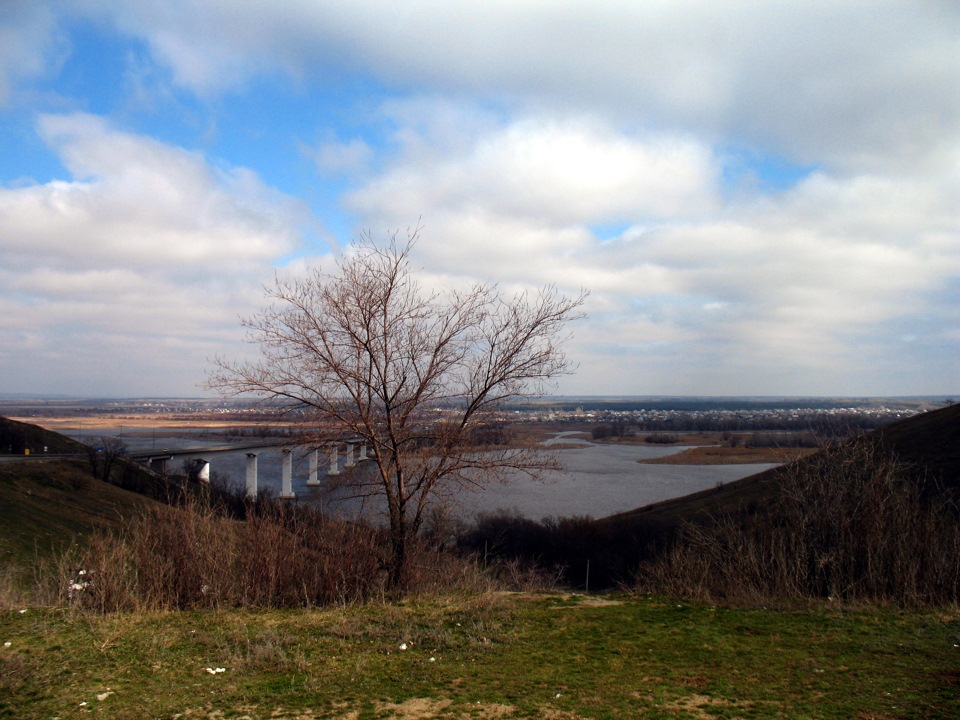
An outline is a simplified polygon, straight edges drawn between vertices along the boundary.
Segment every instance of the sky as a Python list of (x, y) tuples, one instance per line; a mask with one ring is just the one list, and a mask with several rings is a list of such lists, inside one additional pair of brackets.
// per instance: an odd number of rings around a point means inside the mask
[(960, 388), (960, 4), (951, 0), (534, 1), (210, 0), (0, 0), (0, 393), (66, 394), (86, 397), (201, 396), (215, 357), (254, 357), (238, 319), (264, 307), (264, 286), (317, 265), (326, 271), (366, 231), (378, 240), (420, 226), (412, 260), (429, 288), (496, 282), (507, 294), (551, 284), (570, 295), (588, 289), (587, 318), (576, 322), (565, 348), (577, 371), (554, 386), (562, 395), (957, 395)]

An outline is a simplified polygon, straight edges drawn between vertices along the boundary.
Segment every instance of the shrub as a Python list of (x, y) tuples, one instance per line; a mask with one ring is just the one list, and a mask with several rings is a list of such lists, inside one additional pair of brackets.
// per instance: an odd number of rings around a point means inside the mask
[(752, 513), (726, 514), (708, 526), (686, 525), (677, 546), (662, 559), (645, 564), (638, 576), (639, 589), (696, 597), (746, 600), (767, 599), (825, 598), (897, 602), (902, 605), (956, 603), (960, 598), (960, 528), (956, 501), (944, 492), (925, 495), (923, 474), (905, 467), (869, 439), (861, 438), (831, 446), (803, 461), (785, 467), (780, 474), (780, 492), (769, 508), (758, 508)]

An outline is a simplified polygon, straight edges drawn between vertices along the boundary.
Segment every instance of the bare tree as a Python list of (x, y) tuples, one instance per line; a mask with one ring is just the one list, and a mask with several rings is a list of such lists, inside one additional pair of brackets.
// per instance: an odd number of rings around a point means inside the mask
[(118, 437), (108, 436), (102, 436), (93, 441), (93, 445), (88, 445), (86, 449), (87, 455), (90, 462), (93, 476), (107, 482), (111, 482), (114, 467), (127, 456), (126, 444)]
[(414, 230), (404, 244), (394, 234), (385, 246), (378, 246), (367, 236), (337, 265), (337, 273), (327, 276), (316, 269), (303, 280), (279, 280), (267, 291), (273, 305), (244, 321), (249, 341), (259, 345), (263, 357), (257, 362), (219, 361), (207, 384), (230, 394), (253, 393), (311, 410), (315, 444), (354, 438), (370, 446), (376, 473), (352, 475), (357, 495), (383, 497), (388, 515), (391, 541), (390, 583), (395, 588), (403, 588), (410, 544), (419, 531), (431, 499), (471, 486), (478, 487), (522, 472), (534, 477), (555, 462), (531, 447), (485, 445), (480, 438), (505, 400), (544, 394), (550, 379), (572, 371), (561, 346), (567, 323), (580, 316), (586, 293), (568, 299), (552, 286), (506, 298), (496, 286), (478, 284), (464, 291), (426, 293), (415, 278), (408, 257), (419, 232)]

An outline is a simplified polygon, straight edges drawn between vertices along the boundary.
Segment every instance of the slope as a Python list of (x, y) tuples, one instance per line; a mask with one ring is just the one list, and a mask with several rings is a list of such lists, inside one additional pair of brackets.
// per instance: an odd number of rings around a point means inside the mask
[(24, 455), (27, 450), (31, 454), (41, 454), (45, 453), (58, 454), (83, 453), (86, 449), (84, 445), (62, 435), (31, 424), (16, 421), (0, 416), (0, 455), (10, 454), (17, 455)]
[(23, 567), (38, 558), (48, 557), (98, 530), (118, 528), (123, 520), (157, 504), (150, 498), (93, 478), (87, 459), (42, 457), (45, 447), (47, 455), (85, 453), (85, 446), (61, 435), (30, 424), (0, 418), (0, 439), (4, 451), (12, 450), (20, 456), (29, 448), (32, 455), (21, 459), (6, 457), (0, 465), (0, 560), (6, 568)]
[(157, 504), (143, 495), (125, 490), (93, 478), (85, 463), (65, 460), (45, 460), (0, 464), (0, 561), (8, 567), (21, 567), (39, 558), (48, 557), (98, 530), (118, 528), (123, 520)]

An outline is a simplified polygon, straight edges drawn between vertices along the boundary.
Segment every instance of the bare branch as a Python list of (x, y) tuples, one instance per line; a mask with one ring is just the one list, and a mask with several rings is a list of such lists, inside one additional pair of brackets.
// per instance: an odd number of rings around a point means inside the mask
[[(238, 364), (218, 358), (207, 385), (229, 394), (249, 393), (311, 411), (316, 443), (333, 438), (359, 437), (370, 445), (376, 469), (375, 482), (388, 507), (394, 554), (393, 582), (402, 585), (406, 543), (416, 533), (431, 499), (467, 488), (479, 487), (518, 472), (534, 476), (553, 465), (550, 458), (521, 448), (489, 448), (477, 438), (503, 401), (542, 394), (550, 381), (573, 370), (561, 348), (569, 322), (581, 317), (586, 292), (569, 299), (553, 287), (505, 298), (496, 286), (478, 285), (462, 292), (426, 293), (417, 282), (409, 260), (419, 229), (415, 229), (403, 243), (394, 235), (381, 247), (365, 236), (328, 276), (316, 270), (300, 280), (276, 280), (266, 293), (271, 304), (254, 316), (242, 319), (248, 341), (260, 347), (260, 361)], [(373, 491), (367, 477), (354, 489), (365, 496)]]

